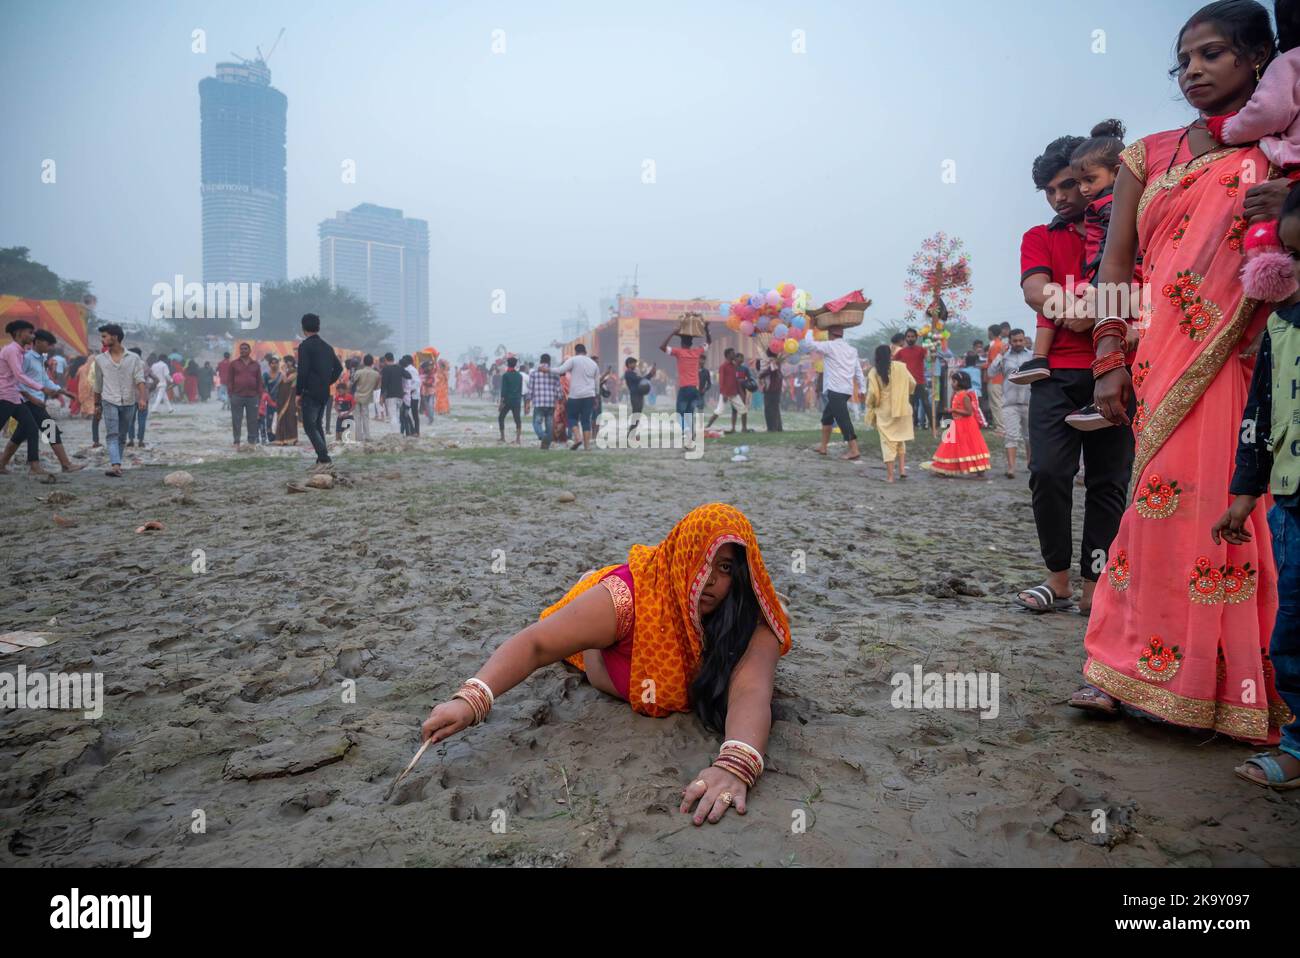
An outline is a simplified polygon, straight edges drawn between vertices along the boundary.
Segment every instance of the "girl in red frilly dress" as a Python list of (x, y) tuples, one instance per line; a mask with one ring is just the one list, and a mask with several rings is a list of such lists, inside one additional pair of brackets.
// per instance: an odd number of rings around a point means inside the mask
[(953, 388), (951, 410), (952, 422), (945, 432), (943, 440), (928, 467), (933, 474), (941, 476), (980, 476), (990, 469), (990, 453), (980, 430), (985, 423), (969, 374), (962, 370), (952, 372), (951, 379)]

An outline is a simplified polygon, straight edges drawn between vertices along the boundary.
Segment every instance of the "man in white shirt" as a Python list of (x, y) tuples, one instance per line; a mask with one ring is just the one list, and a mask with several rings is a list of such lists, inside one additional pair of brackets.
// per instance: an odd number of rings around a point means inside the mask
[(829, 340), (811, 343), (811, 351), (824, 359), (823, 388), (826, 400), (821, 421), (822, 427), (821, 443), (813, 451), (826, 456), (833, 424), (837, 424), (848, 446), (848, 452), (839, 458), (848, 461), (858, 460), (860, 456), (856, 435), (849, 412), (848, 405), (856, 383), (863, 395), (866, 395), (866, 385), (857, 348), (843, 339), (844, 327), (839, 326), (828, 329)]
[(171, 372), (164, 357), (160, 356), (149, 369), (153, 376), (158, 382), (152, 402), (150, 406), (150, 411), (156, 411), (165, 401), (168, 411), (174, 411), (168, 393), (168, 388), (171, 383)]
[(95, 356), (94, 381), (95, 403), (107, 428), (107, 444), (110, 460), (110, 468), (105, 474), (111, 477), (122, 477), (122, 446), (129, 434), (132, 421), (132, 403), (142, 410), (147, 408), (148, 398), (143, 359), (122, 347), (123, 331), (119, 325), (111, 323), (99, 327), (102, 345), (108, 348)]
[(570, 431), (581, 426), (581, 442), (575, 440), (570, 449), (575, 450), (580, 447), (589, 450), (596, 395), (600, 376), (598, 365), (586, 355), (586, 346), (580, 343), (575, 346), (575, 354), (552, 370), (556, 375), (570, 374), (570, 380), (568, 398), (566, 402), (566, 414)]

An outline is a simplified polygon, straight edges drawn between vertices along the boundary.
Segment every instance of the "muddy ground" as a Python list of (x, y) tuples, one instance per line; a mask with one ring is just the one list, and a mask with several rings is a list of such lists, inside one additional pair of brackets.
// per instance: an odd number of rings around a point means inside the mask
[[(702, 460), (658, 450), (561, 451), (498, 447), (488, 404), (466, 402), (417, 441), (392, 438), (338, 455), (339, 486), (293, 494), (312, 464), (304, 448), (231, 452), (227, 419), (214, 402), (152, 417), (149, 449), (116, 481), (95, 467), (47, 485), (18, 474), (0, 477), (5, 593), (0, 629), (45, 632), (51, 645), (0, 656), (0, 671), (102, 671), (108, 702), (96, 722), (73, 712), (17, 709), (0, 714), (0, 865), (23, 865), (1139, 865), (1294, 865), (1300, 862), (1300, 793), (1282, 797), (1236, 780), (1231, 768), (1254, 750), (1225, 738), (1132, 720), (1092, 721), (1064, 704), (1080, 682), (1084, 620), (1076, 615), (1031, 616), (1014, 611), (1009, 596), (1042, 574), (1025, 480), (951, 481), (922, 474), (888, 487), (872, 433), (858, 465), (813, 456), (811, 416), (786, 417), (802, 431), (749, 435), (750, 462), (732, 463), (734, 439), (710, 442)], [(500, 699), (489, 721), (432, 750), (387, 802), (384, 793), (415, 750), (419, 722), (506, 639), (592, 567), (622, 560), (633, 542), (656, 543), (689, 508), (720, 499), (750, 515), (777, 587), (791, 602), (794, 650), (779, 664), (768, 771), (751, 797), (748, 816), (697, 829), (676, 809), (680, 790), (712, 757), (719, 742), (692, 717), (642, 718), (561, 666), (548, 667)], [(891, 676), (921, 664), (926, 671), (996, 671), (1000, 681), (1000, 714), (891, 708)], [(196, 479), (190, 502), (178, 502), (162, 477), (182, 467)], [(100, 467), (85, 421), (69, 425), (69, 446)], [(135, 534), (146, 519), (161, 520), (164, 531)]]

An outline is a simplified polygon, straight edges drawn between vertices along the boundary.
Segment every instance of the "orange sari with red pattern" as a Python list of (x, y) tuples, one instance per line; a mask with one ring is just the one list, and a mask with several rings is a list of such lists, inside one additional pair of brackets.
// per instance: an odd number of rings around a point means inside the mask
[(1224, 147), (1192, 159), (1178, 130), (1134, 142), (1123, 154), (1123, 162), (1145, 187), (1138, 206), (1138, 235), (1147, 285), (1139, 325), (1141, 340), (1134, 362), (1136, 456), (1129, 504), (1105, 562), (1087, 629), (1085, 678), (1108, 694), (1147, 713), (1178, 725), (1215, 730), (1246, 741), (1276, 743), (1289, 711), (1276, 693), (1267, 650), (1277, 608), (1277, 579), (1263, 505), (1248, 518), (1252, 541), (1245, 545), (1214, 544), (1209, 531), (1231, 501), (1228, 491), (1253, 362), (1238, 355), (1267, 319), (1268, 307), (1245, 297), (1240, 280), (1243, 199), (1250, 183), (1267, 177), (1269, 162), (1257, 147)]
[(440, 416), (449, 414), (450, 410), (447, 367), (444, 362), (439, 362), (435, 371), (435, 413)]
[[(698, 598), (708, 578), (716, 551), (726, 542), (744, 546), (751, 584), (764, 618), (779, 641), (783, 655), (791, 649), (789, 620), (777, 597), (765, 567), (752, 526), (743, 513), (729, 505), (718, 503), (697, 507), (685, 516), (658, 546), (633, 545), (627, 561), (634, 583), (634, 612), (629, 701), (635, 711), (655, 718), (690, 710), (689, 688), (697, 673), (702, 650), (703, 631), (698, 608)], [(588, 574), (561, 599), (540, 614), (542, 619), (559, 610), (618, 567), (614, 564)], [(583, 669), (581, 652), (566, 660)]]

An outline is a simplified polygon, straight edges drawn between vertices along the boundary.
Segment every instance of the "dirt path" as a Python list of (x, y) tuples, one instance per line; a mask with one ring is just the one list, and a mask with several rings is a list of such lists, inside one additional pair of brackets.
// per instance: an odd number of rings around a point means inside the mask
[[(213, 403), (151, 420), (152, 449), (119, 481), (92, 469), (47, 486), (17, 475), (0, 478), (6, 533), (0, 571), (8, 582), (3, 628), (49, 632), (51, 646), (0, 657), (0, 671), (102, 671), (109, 701), (98, 722), (70, 712), (11, 710), (0, 715), (0, 865), (443, 864), (938, 865), (1294, 865), (1300, 862), (1300, 796), (1279, 797), (1235, 780), (1231, 768), (1252, 750), (1227, 740), (1138, 721), (1092, 722), (1063, 704), (1078, 684), (1084, 621), (1074, 614), (1035, 618), (1013, 611), (1008, 594), (1037, 580), (1040, 567), (1025, 481), (953, 482), (922, 476), (887, 487), (872, 434), (864, 442), (864, 463), (848, 464), (811, 455), (812, 432), (748, 436), (751, 462), (731, 463), (733, 442), (713, 442), (698, 462), (671, 451), (611, 450), (588, 453), (495, 448), (495, 419), (478, 403), (413, 443), (389, 438), (371, 455), (349, 448), (337, 461), (347, 484), (294, 496), (285, 483), (305, 479), (310, 460), (303, 449), (231, 454), (228, 422)], [(751, 517), (778, 589), (791, 598), (795, 650), (780, 663), (769, 767), (744, 817), (698, 831), (676, 809), (680, 788), (711, 759), (718, 743), (692, 716), (648, 720), (553, 666), (502, 698), (488, 723), (433, 749), (387, 803), (382, 795), (415, 750), (418, 723), (509, 634), (531, 621), (587, 568), (622, 559), (633, 542), (656, 542), (690, 507), (719, 499)], [(998, 673), (1000, 712), (893, 709), (891, 675), (923, 670)], [(161, 478), (179, 463), (197, 479), (192, 503), (176, 503)], [(86, 423), (72, 424), (70, 447), (88, 445)], [(954, 578), (984, 595), (956, 596), (945, 584)], [(163, 521), (164, 532), (134, 534), (145, 518)], [(55, 492), (76, 497), (59, 505), (36, 500)]]

